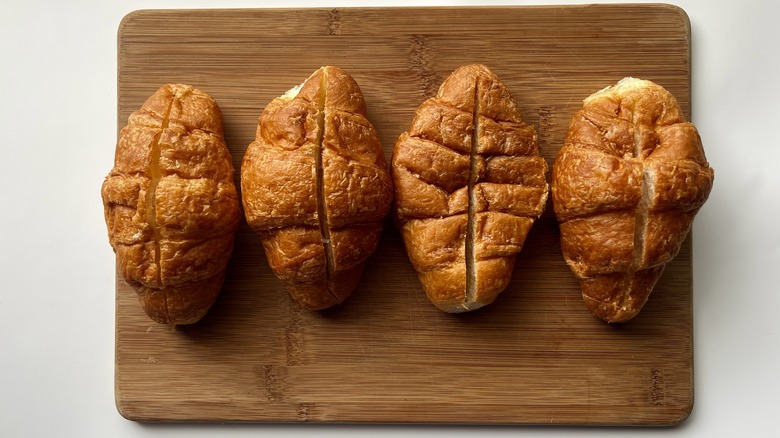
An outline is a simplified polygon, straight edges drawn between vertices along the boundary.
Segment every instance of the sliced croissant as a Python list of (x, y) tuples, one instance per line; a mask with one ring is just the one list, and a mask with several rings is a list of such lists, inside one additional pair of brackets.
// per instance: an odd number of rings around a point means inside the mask
[(341, 303), (357, 289), (366, 259), (376, 250), (382, 230), (382, 222), (392, 203), (392, 186), (377, 132), (367, 118), (365, 102), (359, 86), (343, 69), (329, 66), (318, 69), (302, 85), (271, 101), (260, 116), (255, 141), (249, 145), (243, 160), (241, 171), (242, 200), (247, 221), (260, 235), (269, 265), (277, 276), (284, 281), (291, 296), (307, 309), (322, 309)]
[(417, 109), (410, 128), (400, 136), (395, 145), (392, 163), (396, 202), (395, 214), (408, 255), (431, 302), (445, 312), (467, 312), (491, 303), (510, 283), (515, 260), (535, 219), (543, 213), (547, 197), (546, 163), (539, 153), (535, 129), (522, 121), (516, 104), (504, 84), (485, 65), (468, 65), (455, 70), (442, 84), (436, 97), (427, 100)]
[(563, 256), (580, 283), (585, 304), (598, 317), (608, 322), (627, 322), (639, 313), (668, 262), (676, 256), (691, 227), (695, 215), (707, 199), (713, 183), (714, 171), (708, 164), (697, 129), (686, 121), (674, 97), (662, 87), (652, 82), (633, 78), (627, 78), (586, 98), (583, 107), (572, 118), (563, 148), (558, 153), (553, 169), (552, 190), (554, 209), (560, 225)]
[(234, 235), (240, 220), (238, 197), (233, 178), (232, 158), (224, 140), (221, 110), (210, 96), (188, 85), (169, 84), (160, 88), (129, 119), (127, 126), (122, 129), (116, 148), (115, 165), (101, 187), (110, 244), (116, 252), (119, 275), (138, 292), (140, 303), (150, 318), (164, 324), (189, 324), (199, 321), (217, 299), (233, 249)]

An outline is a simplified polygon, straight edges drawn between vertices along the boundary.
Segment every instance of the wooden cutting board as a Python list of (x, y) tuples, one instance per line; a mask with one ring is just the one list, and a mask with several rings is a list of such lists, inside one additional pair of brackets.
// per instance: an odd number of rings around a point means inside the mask
[[(516, 264), (512, 283), (493, 305), (469, 314), (451, 315), (440, 312), (427, 301), (406, 256), (398, 233), (388, 219), (379, 249), (369, 261), (360, 288), (345, 304), (325, 312), (306, 311), (290, 300), (281, 282), (270, 273), (258, 238), (243, 222), (221, 297), (204, 320), (195, 325), (173, 329), (150, 322), (139, 307), (135, 293), (119, 279), (116, 286), (116, 402), (120, 413), (129, 419), (147, 421), (370, 422), (671, 425), (688, 417), (693, 400), (691, 239), (668, 267), (641, 315), (625, 325), (608, 325), (591, 316), (583, 305), (577, 283), (562, 260), (557, 225), (550, 206), (535, 225)], [(371, 120), (379, 132), (388, 161), (396, 137), (409, 126), (415, 107), (435, 93), (441, 81), (459, 65), (484, 62), (508, 85), (526, 120), (538, 127), (541, 152), (551, 166), (571, 117), (586, 96), (628, 75), (660, 82), (677, 97), (684, 111), (690, 115), (690, 24), (684, 11), (673, 6), (648, 4), (533, 7), (199, 10), (151, 10), (134, 12), (124, 19), (118, 31), (118, 126), (163, 83), (187, 82), (211, 94), (223, 108), (226, 137), (237, 170), (247, 145), (253, 140), (257, 118), (266, 104), (323, 65), (338, 65), (351, 73), (363, 89)]]

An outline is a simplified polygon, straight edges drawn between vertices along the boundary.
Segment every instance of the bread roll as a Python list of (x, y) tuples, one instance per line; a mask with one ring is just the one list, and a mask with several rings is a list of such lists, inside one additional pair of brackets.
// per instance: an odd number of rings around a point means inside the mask
[(663, 271), (665, 265), (676, 256), (690, 229), (694, 216), (707, 199), (713, 183), (714, 171), (709, 167), (696, 127), (686, 121), (674, 97), (662, 87), (649, 81), (626, 77), (616, 84), (586, 98), (582, 109), (573, 116), (564, 144), (554, 163), (552, 185), (554, 209), (560, 225), (563, 256), (580, 283), (585, 304), (597, 316), (607, 322), (625, 322), (638, 314)]
[(533, 223), (543, 212), (547, 198), (546, 163), (539, 153), (535, 128), (522, 121), (515, 102), (502, 82), (484, 65), (469, 65), (457, 69), (442, 83), (436, 97), (426, 100), (417, 110), (409, 130), (402, 134), (395, 145), (392, 161), (392, 168), (396, 199), (395, 214), (409, 257), (431, 302), (444, 312), (464, 312), (477, 309), (494, 301), (510, 282), (515, 260)]
[(215, 101), (208, 95), (188, 85), (170, 84), (160, 88), (131, 116), (119, 135), (113, 168), (103, 183), (102, 196), (110, 244), (116, 253), (118, 271), (121, 277), (137, 291), (142, 306), (151, 319), (164, 324), (190, 324), (199, 320), (214, 303), (221, 289), (226, 267), (232, 252), (235, 232), (240, 219), (237, 191), (233, 181), (234, 171), (230, 154), (224, 141), (221, 111)]
[(247, 222), (259, 233), (270, 266), (276, 275), (286, 283), (290, 295), (308, 309), (321, 309), (342, 303), (358, 286), (365, 262), (377, 247), (382, 229), (382, 221), (390, 209), (393, 188), (377, 132), (367, 118), (365, 102), (359, 86), (344, 70), (331, 66), (318, 69), (302, 84), (269, 103), (260, 116), (255, 141), (249, 145), (243, 160), (241, 171), (242, 198)]

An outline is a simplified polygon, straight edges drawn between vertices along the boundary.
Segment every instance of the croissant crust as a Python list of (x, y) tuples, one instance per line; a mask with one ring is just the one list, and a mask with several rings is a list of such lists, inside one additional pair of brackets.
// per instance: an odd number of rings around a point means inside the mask
[(546, 163), (539, 153), (535, 128), (523, 122), (516, 105), (505, 85), (485, 65), (468, 65), (455, 70), (440, 86), (437, 96), (423, 102), (417, 110), (409, 129), (400, 136), (394, 147), (392, 168), (395, 191), (395, 218), (400, 229), (408, 255), (428, 297), (434, 305), (447, 312), (463, 312), (473, 310), (493, 302), (509, 283), (516, 258), (535, 219), (541, 215), (547, 199)]
[(232, 252), (235, 232), (240, 219), (237, 191), (233, 182), (233, 169), (231, 156), (224, 141), (221, 112), (216, 102), (208, 95), (188, 85), (168, 84), (160, 88), (132, 115), (120, 133), (116, 149), (114, 166), (102, 185), (102, 196), (109, 240), (117, 256), (117, 268), (121, 277), (137, 291), (142, 306), (152, 320), (167, 324), (190, 324), (199, 320), (214, 303), (221, 289), (226, 267)]
[(580, 282), (585, 303), (596, 316), (608, 322), (625, 322), (638, 314), (662, 273), (665, 265), (676, 256), (689, 231), (695, 215), (708, 198), (715, 174), (707, 162), (699, 135), (694, 125), (686, 121), (675, 98), (661, 86), (646, 80), (627, 78), (586, 98), (582, 108), (572, 118), (563, 147), (558, 153), (553, 167), (552, 194), (555, 214), (560, 224), (562, 252), (566, 262)]
[(248, 146), (241, 168), (242, 200), (247, 221), (260, 235), (269, 265), (277, 276), (284, 281), (291, 296), (303, 306), (312, 309), (322, 309), (340, 303), (353, 293), (358, 285), (366, 260), (376, 250), (382, 230), (381, 222), (389, 210), (392, 199), (391, 181), (377, 132), (369, 121), (362, 92), (352, 77), (340, 68), (328, 66), (316, 71), (302, 84), (270, 102), (259, 118), (255, 141)]

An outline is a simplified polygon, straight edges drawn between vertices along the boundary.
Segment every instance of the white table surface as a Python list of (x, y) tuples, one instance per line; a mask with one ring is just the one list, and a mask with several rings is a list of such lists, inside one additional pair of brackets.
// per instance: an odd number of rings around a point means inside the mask
[[(716, 170), (714, 191), (694, 222), (694, 314), (695, 402), (692, 415), (679, 427), (651, 429), (535, 427), (248, 425), (139, 424), (120, 417), (114, 406), (114, 256), (107, 242), (99, 192), (101, 182), (112, 165), (116, 130), (116, 36), (118, 23), (127, 12), (144, 8), (374, 6), (421, 5), (479, 5), (478, 1), (268, 1), (18, 1), (10, 0), (0, 11), (0, 279), (0, 437), (74, 436), (84, 437), (191, 436), (388, 436), (694, 436), (699, 437), (780, 436), (780, 230), (780, 147), (776, 133), (780, 124), (780, 50), (780, 3), (772, 0), (713, 1), (697, 0), (675, 2), (688, 13), (692, 26), (693, 118), (703, 137), (709, 162)], [(550, 4), (554, 1), (504, 1), (490, 4)]]

